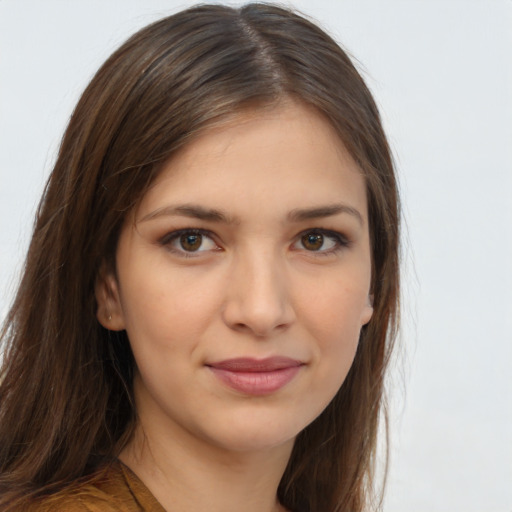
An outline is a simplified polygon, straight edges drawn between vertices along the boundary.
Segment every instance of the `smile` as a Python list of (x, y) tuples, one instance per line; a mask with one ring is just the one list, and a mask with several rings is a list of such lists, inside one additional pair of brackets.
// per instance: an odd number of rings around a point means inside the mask
[(270, 394), (275, 392), (282, 388), (294, 378), (304, 364), (300, 361), (285, 357), (274, 357), (261, 360), (248, 358), (243, 358), (233, 359), (212, 363), (207, 365), (216, 377), (229, 387), (244, 394), (258, 396)]

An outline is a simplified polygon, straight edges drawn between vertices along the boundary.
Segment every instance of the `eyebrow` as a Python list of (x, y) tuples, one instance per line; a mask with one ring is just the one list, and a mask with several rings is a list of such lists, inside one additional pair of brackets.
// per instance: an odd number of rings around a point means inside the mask
[(184, 204), (182, 205), (172, 205), (160, 208), (144, 216), (139, 222), (143, 222), (164, 216), (183, 216), (207, 221), (231, 224), (235, 224), (235, 219), (224, 212), (220, 210), (202, 207), (202, 206), (190, 204)]
[(345, 204), (339, 203), (340, 204), (335, 204), (304, 209), (295, 209), (288, 213), (288, 220), (292, 222), (299, 222), (303, 221), (334, 216), (343, 213), (348, 214), (356, 218), (362, 226), (364, 223), (362, 214), (355, 208)]
[[(221, 210), (203, 207), (199, 205), (189, 204), (173, 205), (160, 208), (144, 216), (139, 222), (144, 222), (165, 216), (183, 216), (213, 222), (231, 224), (239, 223), (238, 219), (229, 215), (225, 212)], [(357, 209), (345, 204), (340, 203), (303, 209), (294, 209), (288, 213), (287, 218), (288, 222), (299, 222), (321, 218), (331, 217), (343, 213), (353, 216), (362, 226), (364, 223), (363, 216)]]

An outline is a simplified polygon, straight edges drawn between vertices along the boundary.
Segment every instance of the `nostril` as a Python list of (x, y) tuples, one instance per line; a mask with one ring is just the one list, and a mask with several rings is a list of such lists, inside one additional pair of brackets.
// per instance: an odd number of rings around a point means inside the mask
[(271, 336), (275, 333), (281, 332), (294, 321), (295, 315), (291, 304), (286, 280), (276, 274), (273, 262), (263, 261), (257, 269), (252, 259), (248, 257), (243, 260), (244, 265), (238, 267), (236, 272), (232, 273), (233, 278), (226, 289), (226, 293), (221, 313), (223, 321), (230, 329), (243, 333), (249, 333), (260, 338)]

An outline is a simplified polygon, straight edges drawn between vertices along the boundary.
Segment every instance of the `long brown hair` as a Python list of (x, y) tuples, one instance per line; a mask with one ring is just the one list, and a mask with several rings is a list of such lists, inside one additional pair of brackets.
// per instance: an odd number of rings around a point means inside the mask
[(250, 4), (238, 9), (215, 5), (196, 6), (152, 24), (134, 35), (107, 60), (87, 87), (72, 116), (38, 210), (35, 227), (19, 289), (2, 331), (5, 352), (0, 378), (0, 505), (7, 508), (30, 502), (31, 496), (53, 493), (92, 473), (106, 461), (114, 459), (131, 435), (135, 418), (132, 396), (133, 358), (125, 332), (110, 332), (97, 323), (94, 285), (102, 264), (113, 265), (120, 225), (172, 154), (207, 127), (249, 107), (272, 108), (288, 96), (314, 107), (332, 124), (366, 179), (372, 251), (372, 288), (374, 311), (371, 322), (363, 328), (355, 360), (344, 384), (325, 411), (299, 435), (277, 493), (283, 505), (294, 511), (326, 512), (361, 511), (370, 503), (378, 425), (384, 402), (384, 379), (397, 322), (399, 281), (398, 254), (399, 205), (392, 161), (375, 103), (364, 82), (344, 51), (316, 25), (289, 10), (266, 4)]

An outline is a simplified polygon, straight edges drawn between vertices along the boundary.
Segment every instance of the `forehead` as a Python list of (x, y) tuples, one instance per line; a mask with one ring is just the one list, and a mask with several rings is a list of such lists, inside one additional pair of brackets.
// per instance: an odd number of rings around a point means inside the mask
[(272, 109), (254, 109), (238, 114), (220, 125), (209, 128), (183, 148), (166, 163), (141, 202), (137, 216), (148, 214), (149, 209), (163, 206), (165, 202), (186, 201), (206, 203), (213, 207), (222, 203), (223, 208), (240, 209), (270, 207), (283, 210), (296, 208), (298, 202), (302, 206), (345, 201), (366, 212), (366, 196), (364, 179), (359, 168), (346, 149), (332, 126), (314, 109), (299, 103), (287, 101)]

